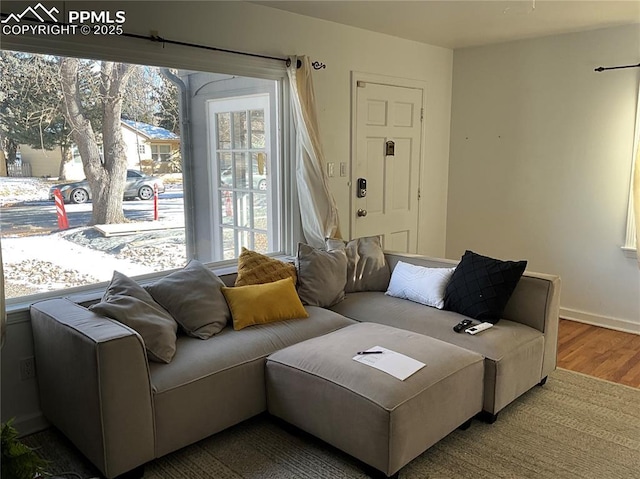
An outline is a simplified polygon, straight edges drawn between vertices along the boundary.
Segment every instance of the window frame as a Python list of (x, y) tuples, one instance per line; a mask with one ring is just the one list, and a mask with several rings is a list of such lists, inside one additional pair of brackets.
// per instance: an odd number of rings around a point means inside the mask
[[(278, 138), (270, 131), (278, 126), (280, 115), (278, 111), (271, 113), (271, 93), (261, 93), (243, 95), (217, 99), (205, 99), (205, 107), (207, 114), (207, 122), (209, 157), (211, 169), (210, 189), (215, 191), (216, 195), (211, 197), (211, 206), (213, 213), (213, 231), (212, 236), (223, 252), (223, 229), (233, 229), (235, 239), (238, 232), (257, 230), (253, 225), (248, 228), (241, 228), (234, 219), (233, 225), (225, 225), (221, 213), (221, 199), (223, 192), (228, 191), (231, 195), (234, 210), (237, 214), (238, 207), (236, 199), (238, 193), (249, 193), (253, 199), (256, 192), (253, 181), (253, 170), (249, 175), (251, 183), (245, 191), (234, 183), (235, 177), (235, 160), (232, 158), (232, 185), (228, 188), (221, 188), (220, 183), (220, 165), (218, 159), (218, 153), (225, 151), (213, 147), (217, 144), (218, 131), (216, 122), (212, 119), (218, 114), (227, 112), (234, 113), (262, 108), (265, 113), (265, 149), (268, 153), (275, 152), (267, 161), (267, 189), (264, 193), (268, 200), (267, 207), (267, 215), (270, 220), (266, 231), (269, 239), (270, 246), (275, 244), (280, 245), (281, 230), (280, 226), (282, 222), (280, 203), (280, 172), (282, 165), (277, 163), (271, 164), (273, 156), (282, 157), (280, 141), (276, 141), (275, 145), (271, 142), (272, 137)], [(228, 151), (233, 156), (238, 149), (245, 150), (250, 156), (253, 149), (250, 136), (246, 148), (236, 148), (232, 143)], [(271, 119), (275, 119), (275, 125), (271, 124)], [(235, 110), (227, 110), (233, 105)], [(278, 95), (276, 90), (275, 104)], [(230, 137), (233, 138), (233, 127)], [(253, 220), (253, 206), (251, 212)], [(238, 249), (239, 243), (234, 246)], [(219, 202), (216, 208), (216, 200)], [(249, 163), (253, 166), (250, 158)]]
[[(152, 161), (157, 162), (166, 162), (170, 160), (172, 153), (171, 144), (160, 144), (150, 144), (150, 153)], [(164, 152), (159, 151), (161, 147), (166, 147), (167, 151), (162, 151)]]
[[(168, 44), (159, 49), (157, 44), (124, 37), (111, 37), (108, 43), (89, 37), (84, 38), (82, 43), (66, 37), (42, 37), (27, 35), (3, 36), (2, 50), (22, 51), (30, 53), (56, 55), (154, 66), (162, 68), (170, 68), (253, 77), (278, 81), (280, 94), (278, 100), (280, 115), (278, 137), (279, 135), (281, 165), (279, 182), (281, 186), (280, 191), (281, 220), (280, 229), (282, 251), (272, 256), (290, 259), (295, 255), (294, 246), (303, 238), (295, 177), (295, 129), (289, 106), (289, 89), (284, 61), (233, 54), (217, 51), (208, 51), (182, 46)], [(108, 281), (84, 286), (69, 288), (6, 299), (7, 312), (14, 314), (25, 311), (36, 301), (50, 298), (75, 296), (87, 301), (100, 298)], [(186, 247), (187, 258), (197, 258), (197, 248), (193, 241), (196, 203), (185, 187), (184, 199)], [(181, 141), (181, 150), (185, 164), (183, 171), (183, 181), (185, 185), (194, 183), (194, 172), (190, 163), (194, 160), (189, 151), (185, 150)], [(217, 274), (228, 274), (237, 271), (237, 260), (205, 263)], [(133, 277), (144, 285), (177, 269), (171, 269)]]

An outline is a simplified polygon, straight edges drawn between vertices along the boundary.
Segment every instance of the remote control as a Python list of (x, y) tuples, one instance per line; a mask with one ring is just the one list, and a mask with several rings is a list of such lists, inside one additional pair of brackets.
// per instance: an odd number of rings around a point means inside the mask
[(493, 324), (488, 322), (484, 322), (469, 328), (465, 330), (465, 332), (474, 335), (480, 332), (490, 328), (494, 325)]
[(472, 325), (472, 320), (468, 319), (464, 319), (466, 320), (463, 320), (453, 327), (453, 330), (458, 333), (460, 333), (464, 330), (468, 328)]

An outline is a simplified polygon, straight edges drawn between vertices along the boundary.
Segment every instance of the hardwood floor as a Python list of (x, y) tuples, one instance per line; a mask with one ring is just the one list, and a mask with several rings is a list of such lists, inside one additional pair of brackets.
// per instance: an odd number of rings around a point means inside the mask
[(558, 367), (578, 372), (625, 385), (640, 388), (640, 335), (621, 332), (567, 320), (560, 320), (558, 344)]

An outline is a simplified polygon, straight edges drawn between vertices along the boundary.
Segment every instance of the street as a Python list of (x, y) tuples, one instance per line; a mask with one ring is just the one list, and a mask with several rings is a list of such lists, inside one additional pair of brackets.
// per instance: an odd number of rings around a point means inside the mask
[[(20, 236), (36, 234), (47, 234), (58, 229), (58, 225), (54, 201), (30, 201), (17, 206), (4, 207), (0, 209), (0, 231), (3, 236)], [(171, 190), (159, 195), (158, 207), (160, 220), (171, 222), (172, 220), (184, 222), (183, 190)], [(148, 221), (153, 220), (153, 200), (132, 200), (123, 202), (124, 217), (132, 221)], [(84, 204), (64, 204), (70, 229), (88, 225), (91, 219), (92, 203)]]

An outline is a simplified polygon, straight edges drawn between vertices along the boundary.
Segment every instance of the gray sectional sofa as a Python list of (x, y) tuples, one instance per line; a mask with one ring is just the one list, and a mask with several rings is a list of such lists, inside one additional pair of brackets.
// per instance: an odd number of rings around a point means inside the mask
[[(428, 336), (482, 355), (484, 362), (483, 411), (491, 420), (512, 401), (532, 387), (545, 381), (548, 374), (555, 369), (556, 359), (560, 280), (555, 276), (525, 272), (512, 295), (501, 319), (491, 330), (474, 336), (454, 332), (452, 328), (464, 317), (457, 313), (440, 310), (376, 292), (348, 293), (346, 298), (329, 309), (306, 306), (310, 318), (259, 325), (236, 331), (229, 325), (207, 341), (180, 334), (174, 359), (168, 364), (149, 362), (141, 336), (125, 325), (97, 314), (68, 299), (52, 299), (33, 304), (31, 311), (42, 410), (46, 418), (72, 441), (81, 452), (109, 479), (124, 474), (150, 461), (209, 436), (267, 410), (265, 363), (268, 356), (284, 348), (362, 322), (378, 323)], [(413, 255), (385, 253), (386, 260), (392, 269), (400, 261), (423, 266), (451, 268), (456, 262)], [(234, 283), (235, 274), (220, 277), (229, 286)]]

